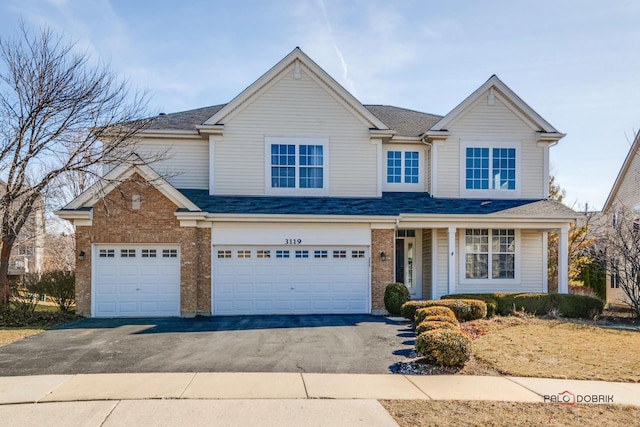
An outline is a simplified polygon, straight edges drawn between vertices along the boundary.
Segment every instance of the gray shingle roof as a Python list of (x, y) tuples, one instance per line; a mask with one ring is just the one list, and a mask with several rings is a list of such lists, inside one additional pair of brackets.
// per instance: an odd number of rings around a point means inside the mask
[(180, 191), (203, 211), (214, 214), (259, 214), (282, 215), (335, 215), (396, 216), (400, 214), (471, 215), (535, 216), (552, 217), (576, 217), (575, 212), (554, 201), (526, 200), (494, 200), (433, 198), (427, 193), (386, 192), (379, 198), (296, 197), (248, 196), (210, 196), (207, 190), (181, 189)]
[(536, 202), (524, 205), (514, 207), (494, 213), (497, 216), (530, 216), (535, 217), (535, 216), (558, 217), (572, 217), (577, 218), (580, 214), (559, 202), (552, 200), (541, 200)]
[(442, 116), (424, 113), (412, 110), (392, 106), (382, 105), (364, 105), (367, 109), (390, 128), (396, 131), (396, 135), (401, 136), (416, 137), (424, 133), (442, 118)]
[[(427, 130), (443, 117), (424, 113), (397, 107), (381, 105), (364, 105), (367, 109), (391, 129), (396, 131), (398, 136), (419, 136)], [(224, 104), (218, 105), (180, 112), (160, 115), (154, 118), (147, 130), (175, 130), (196, 131), (196, 126), (200, 125), (216, 113), (226, 105)]]
[(195, 131), (197, 125), (200, 125), (216, 113), (226, 105), (224, 103), (219, 105), (206, 107), (180, 112), (168, 114), (162, 114), (153, 119), (153, 120), (148, 128), (150, 130), (186, 130)]

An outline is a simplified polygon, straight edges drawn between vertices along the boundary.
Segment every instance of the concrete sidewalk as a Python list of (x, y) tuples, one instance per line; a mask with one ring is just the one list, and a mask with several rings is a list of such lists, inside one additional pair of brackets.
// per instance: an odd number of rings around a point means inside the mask
[(246, 425), (248, 420), (254, 425), (300, 425), (311, 419), (319, 425), (364, 425), (379, 426), (396, 425), (377, 399), (474, 400), (557, 403), (572, 399), (578, 403), (610, 403), (640, 406), (640, 384), (512, 377), (468, 376), (421, 376), (346, 374), (262, 373), (141, 373), (137, 374), (95, 374), (0, 377), (0, 420), (16, 420), (16, 425), (59, 425), (61, 420), (51, 414), (64, 414), (64, 425), (175, 425), (187, 422), (192, 425), (219, 423), (226, 425)]

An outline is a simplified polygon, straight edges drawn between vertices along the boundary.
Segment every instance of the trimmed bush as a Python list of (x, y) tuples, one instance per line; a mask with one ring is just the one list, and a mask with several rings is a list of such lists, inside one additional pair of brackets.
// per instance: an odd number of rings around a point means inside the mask
[(557, 301), (557, 308), (562, 316), (570, 318), (592, 318), (594, 316), (602, 313), (604, 305), (602, 301), (596, 298), (583, 295), (564, 295), (554, 294), (560, 297)]
[(457, 325), (455, 325), (449, 322), (433, 321), (424, 321), (416, 326), (416, 335), (419, 335), (425, 332), (432, 330), (440, 329), (455, 330), (459, 330)]
[(440, 322), (451, 323), (452, 325), (459, 326), (459, 324), (455, 317), (443, 316), (428, 316), (423, 319), (423, 321), (433, 321)]
[(452, 299), (450, 300), (431, 300), (429, 305), (442, 306), (448, 307), (452, 310), (459, 321), (467, 321), (485, 318), (487, 310), (484, 302), (478, 300), (460, 299)]
[(417, 309), (433, 306), (432, 304), (427, 304), (431, 301), (427, 300), (413, 300), (407, 302), (402, 305), (401, 310), (401, 316), (411, 321), (415, 321), (415, 317)]
[(597, 298), (581, 295), (559, 294), (527, 293), (491, 293), (489, 294), (470, 294), (450, 295), (442, 296), (443, 299), (450, 300), (458, 298), (473, 299), (484, 301), (487, 303), (488, 311), (492, 311), (489, 307), (495, 304), (496, 310), (496, 314), (505, 315), (509, 315), (513, 314), (514, 310), (523, 311), (529, 314), (544, 315), (548, 314), (551, 310), (556, 310), (566, 317), (572, 317), (591, 318), (596, 314), (601, 314), (603, 307), (603, 302)]
[(447, 307), (441, 306), (432, 306), (430, 307), (420, 308), (416, 310), (415, 318), (414, 319), (416, 324), (422, 323), (426, 317), (431, 316), (447, 316), (456, 321), (457, 324), (457, 319), (453, 311)]
[(401, 313), (401, 308), (406, 302), (410, 300), (410, 294), (407, 288), (404, 284), (400, 283), (391, 283), (386, 286), (384, 296), (384, 302), (386, 310), (393, 316), (399, 316)]
[(509, 295), (506, 293), (494, 293), (490, 294), (459, 294), (445, 295), (440, 298), (444, 300), (447, 299), (468, 299), (479, 300), (485, 302), (487, 309), (487, 317), (492, 317), (498, 314), (502, 314), (500, 302), (505, 295)]
[(421, 308), (437, 306), (443, 306), (452, 310), (459, 321), (466, 321), (480, 319), (486, 317), (487, 310), (486, 305), (484, 302), (478, 300), (460, 299), (450, 299), (448, 300), (432, 300), (410, 301), (403, 305), (402, 310), (402, 316), (411, 320), (415, 320), (415, 314), (418, 309)]
[(513, 296), (513, 303), (512, 310), (521, 311), (535, 315), (547, 315), (554, 307), (554, 302), (550, 294), (534, 293), (528, 294), (521, 294)]
[(471, 353), (471, 343), (470, 339), (458, 330), (440, 329), (435, 329), (422, 333), (417, 337), (415, 346), (418, 353), (422, 354), (428, 363), (451, 367), (461, 367), (469, 360)]

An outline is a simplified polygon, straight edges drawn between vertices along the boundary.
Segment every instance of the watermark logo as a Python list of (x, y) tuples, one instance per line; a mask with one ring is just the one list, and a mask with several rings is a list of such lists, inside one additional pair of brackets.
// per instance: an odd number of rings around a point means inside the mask
[(545, 403), (550, 403), (562, 406), (573, 406), (579, 403), (595, 404), (608, 403), (614, 403), (613, 395), (609, 395), (585, 394), (587, 395), (579, 394), (575, 394), (567, 390), (553, 395), (544, 395), (543, 398)]

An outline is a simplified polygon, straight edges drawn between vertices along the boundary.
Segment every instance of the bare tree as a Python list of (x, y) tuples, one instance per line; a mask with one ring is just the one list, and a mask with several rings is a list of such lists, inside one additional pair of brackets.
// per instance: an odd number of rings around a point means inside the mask
[(613, 213), (610, 217), (610, 223), (601, 230), (601, 239), (606, 249), (602, 253), (605, 258), (603, 263), (611, 281), (611, 287), (620, 289), (624, 296), (623, 302), (632, 308), (637, 318), (640, 316), (640, 214), (631, 209), (619, 208), (614, 207)]
[[(596, 240), (590, 230), (593, 216), (593, 213), (585, 212), (584, 216), (580, 217), (577, 223), (572, 226), (569, 230), (568, 239), (568, 265), (569, 267), (568, 276), (569, 284), (574, 283), (584, 268), (591, 264), (593, 260), (591, 255), (593, 246)], [(548, 289), (557, 293), (558, 285), (558, 235), (557, 231), (551, 231), (548, 237)], [(562, 202), (567, 192), (555, 181), (555, 176), (551, 175), (549, 183), (549, 189), (550, 199)]]
[(2, 237), (2, 247), (0, 251), (0, 305), (8, 305), (9, 298), (8, 266), (12, 249), (38, 198), (47, 196), (56, 186), (65, 174), (80, 174), (85, 181), (88, 175), (95, 176), (98, 164), (141, 164), (154, 160), (133, 155), (136, 147), (135, 135), (148, 126), (150, 120), (146, 110), (147, 98), (145, 94), (132, 93), (126, 82), (119, 80), (109, 67), (103, 64), (93, 65), (88, 55), (76, 52), (73, 44), (46, 28), (32, 34), (23, 24), (15, 38), (0, 39), (0, 59), (5, 67), (0, 72), (0, 179), (6, 183), (6, 191), (0, 198), (0, 226)]

